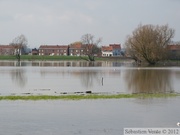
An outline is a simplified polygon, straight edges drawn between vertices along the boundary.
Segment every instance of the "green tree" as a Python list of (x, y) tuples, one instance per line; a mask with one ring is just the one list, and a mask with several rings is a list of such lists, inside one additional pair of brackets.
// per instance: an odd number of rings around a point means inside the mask
[(172, 37), (173, 38), (175, 31), (175, 30), (171, 28), (170, 29), (168, 25), (161, 25), (163, 26), (155, 25), (157, 26), (151, 25), (139, 25), (132, 33), (132, 35), (128, 36), (128, 37), (125, 44), (127, 49), (128, 54), (137, 61), (146, 61), (150, 64), (156, 64), (157, 62), (166, 58), (168, 53), (167, 52), (167, 46), (171, 41)]

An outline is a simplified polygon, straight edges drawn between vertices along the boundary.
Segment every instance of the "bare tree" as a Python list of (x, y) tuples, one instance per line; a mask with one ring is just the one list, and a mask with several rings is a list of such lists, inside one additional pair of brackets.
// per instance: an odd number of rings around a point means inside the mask
[(90, 34), (86, 34), (82, 36), (81, 39), (82, 42), (85, 46), (85, 52), (84, 52), (88, 57), (89, 61), (95, 61), (95, 54), (99, 53), (100, 49), (99, 49), (98, 45), (102, 40), (103, 39), (99, 38), (95, 41), (94, 36)]
[(128, 37), (125, 44), (129, 55), (137, 61), (146, 61), (150, 64), (154, 64), (159, 61), (165, 59), (167, 55), (167, 46), (171, 41), (172, 37), (173, 38), (175, 31), (174, 29), (168, 27), (168, 25), (161, 25), (163, 26), (155, 25), (157, 26), (151, 25), (140, 25), (133, 31), (132, 35), (128, 36)]
[(21, 35), (19, 36), (14, 39), (13, 40), (10, 44), (11, 45), (14, 47), (14, 52), (16, 57), (19, 62), (20, 60), (20, 56), (25, 53), (25, 51), (27, 47), (27, 42), (28, 44), (26, 37), (23, 35)]

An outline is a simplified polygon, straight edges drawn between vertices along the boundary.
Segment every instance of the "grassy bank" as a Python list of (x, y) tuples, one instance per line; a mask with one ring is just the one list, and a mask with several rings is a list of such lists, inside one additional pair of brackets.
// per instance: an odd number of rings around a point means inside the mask
[(17, 96), (13, 95), (9, 96), (0, 96), (0, 100), (74, 100), (91, 99), (113, 99), (130, 98), (160, 98), (175, 97), (180, 96), (180, 94), (122, 94), (108, 95), (92, 94), (87, 94), (85, 95), (60, 95), (56, 96), (46, 95), (33, 95)]
[[(21, 58), (21, 60), (29, 60), (27, 61), (39, 60), (43, 61), (44, 60), (54, 61), (61, 60), (81, 60), (83, 59), (77, 56), (46, 56), (32, 55), (22, 55)], [(17, 60), (15, 56), (0, 56), (0, 60)]]

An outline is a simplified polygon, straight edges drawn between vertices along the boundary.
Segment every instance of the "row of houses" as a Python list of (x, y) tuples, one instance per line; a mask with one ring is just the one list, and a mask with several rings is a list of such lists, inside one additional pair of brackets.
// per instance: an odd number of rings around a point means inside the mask
[[(76, 43), (78, 44), (64, 45), (41, 45), (38, 50), (37, 48), (36, 50), (36, 48), (32, 49), (32, 55), (49, 55), (51, 56), (56, 55), (61, 56), (63, 55), (68, 56), (66, 55), (73, 56), (82, 56), (86, 55), (88, 51), (91, 51), (87, 49), (91, 47), (87, 47), (87, 45), (84, 45), (80, 43)], [(102, 46), (101, 48), (101, 52), (100, 52), (95, 55), (107, 57), (110, 56), (121, 56), (121, 44), (111, 44), (108, 46)]]
[[(90, 50), (88, 49), (92, 47), (87, 47), (88, 45), (86, 45), (79, 43), (74, 43), (76, 44), (66, 45), (41, 45), (38, 49), (36, 48), (32, 49), (31, 52), (32, 55), (38, 55), (42, 56), (44, 55), (55, 56), (53, 55), (60, 56), (82, 56), (86, 55)], [(95, 55), (107, 57), (110, 56), (120, 56), (121, 54), (121, 44), (109, 44), (109, 46), (103, 46), (99, 49), (102, 50), (96, 54)], [(0, 45), (0, 55), (13, 55), (15, 51), (15, 48), (11, 45)], [(89, 45), (89, 46), (93, 46), (91, 45)], [(22, 52), (21, 54), (23, 54)]]
[[(35, 48), (29, 51), (31, 55), (39, 55), (44, 56), (42, 55), (47, 55), (54, 56), (52, 55), (63, 56), (82, 56), (86, 55), (89, 50), (88, 49), (87, 45), (84, 45), (80, 43), (75, 43), (77, 44), (65, 45), (39, 45), (41, 46), (37, 49)], [(124, 52), (125, 51), (121, 48), (121, 44), (108, 44), (110, 45), (103, 46), (99, 49), (102, 50), (98, 53), (96, 55), (104, 57), (118, 56), (122, 56)], [(170, 58), (171, 57), (173, 59), (180, 59), (180, 43), (173, 43), (167, 47), (171, 54)], [(13, 55), (15, 52), (15, 48), (11, 45), (0, 45), (0, 55)], [(26, 54), (28, 54), (27, 52)]]

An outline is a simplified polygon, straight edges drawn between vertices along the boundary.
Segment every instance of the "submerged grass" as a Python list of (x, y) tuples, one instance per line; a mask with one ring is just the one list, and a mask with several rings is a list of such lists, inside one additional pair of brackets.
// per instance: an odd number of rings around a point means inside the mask
[(93, 94), (76, 95), (21, 95), (23, 96), (19, 95), (2, 96), (0, 96), (0, 100), (74, 100), (91, 99), (113, 99), (130, 98), (160, 98), (175, 97), (180, 96), (180, 94), (176, 94), (172, 93), (174, 94), (119, 94), (109, 95)]

